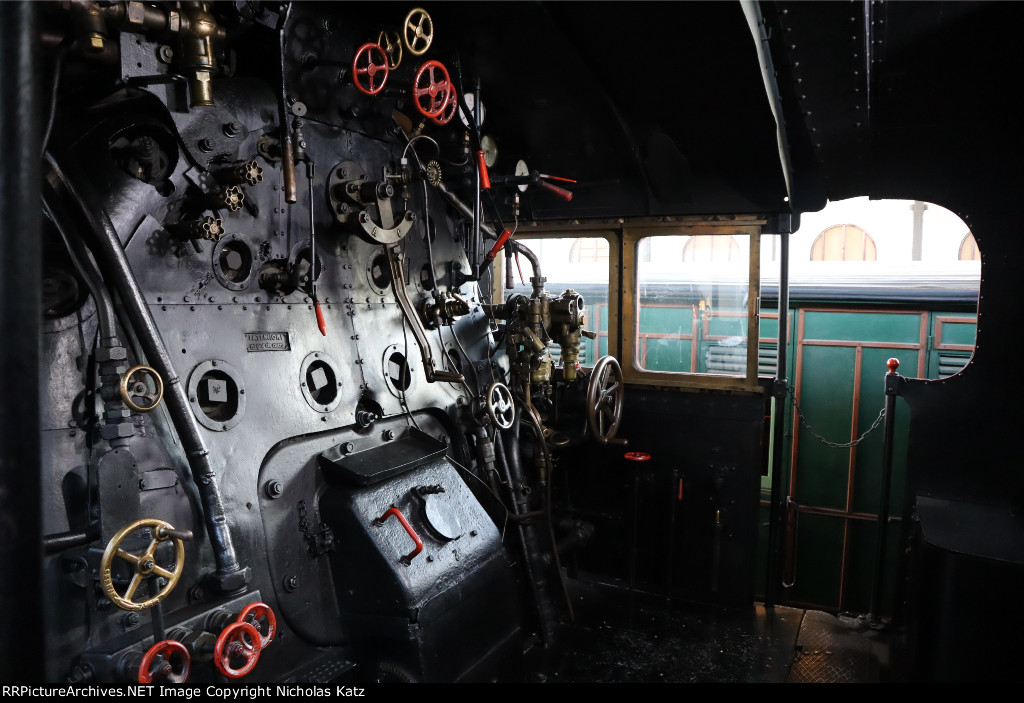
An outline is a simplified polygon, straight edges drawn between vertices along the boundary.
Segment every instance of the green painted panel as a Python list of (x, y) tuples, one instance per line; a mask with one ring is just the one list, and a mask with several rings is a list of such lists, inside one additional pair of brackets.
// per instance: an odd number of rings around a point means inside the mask
[[(855, 352), (853, 348), (818, 346), (804, 347), (800, 404), (805, 422), (829, 442), (844, 443), (849, 441), (852, 418), (853, 387)], [(799, 504), (844, 509), (846, 502), (846, 480), (849, 464), (849, 449), (837, 448), (818, 441), (802, 422), (798, 432), (797, 483), (795, 499)]]
[(873, 312), (806, 312), (805, 316), (804, 329), (804, 338), (829, 340), (910, 343), (917, 343), (920, 336), (920, 315)]
[(691, 372), (691, 354), (692, 344), (691, 340), (655, 338), (648, 338), (647, 343), (646, 369), (654, 371)]
[(777, 317), (764, 317), (765, 313), (774, 313), (774, 310), (762, 310), (759, 319), (759, 334), (761, 338), (766, 338), (777, 339), (779, 325)]
[(960, 323), (942, 322), (942, 339), (936, 339), (936, 344), (948, 345), (952, 344), (959, 345), (974, 345), (976, 337), (976, 329), (977, 325), (974, 323)]
[(800, 513), (797, 535), (796, 568), (793, 588), (786, 589), (786, 600), (793, 602), (821, 604), (822, 608), (834, 608), (837, 603), (842, 569), (843, 520), (835, 517)]
[[(901, 361), (898, 373), (909, 378), (918, 376), (917, 353), (910, 350), (878, 349), (869, 348), (864, 350), (861, 384), (861, 405), (858, 417), (858, 434), (865, 432), (885, 406), (884, 384), (887, 371), (886, 361), (891, 357), (897, 358)], [(882, 468), (884, 456), (884, 435), (885, 419), (857, 447), (853, 505), (855, 511), (877, 514), (880, 499)], [(904, 493), (906, 470), (907, 435), (909, 428), (909, 408), (902, 398), (897, 397), (894, 412), (893, 455), (892, 474), (890, 482), (890, 514), (899, 516)]]
[(693, 314), (692, 308), (686, 307), (671, 308), (659, 307), (641, 307), (639, 311), (639, 331), (663, 334), (691, 334), (693, 328), (692, 324)]
[(740, 316), (721, 316), (717, 315), (710, 318), (708, 325), (708, 335), (725, 337), (738, 336), (745, 338), (747, 334), (747, 318), (745, 313)]

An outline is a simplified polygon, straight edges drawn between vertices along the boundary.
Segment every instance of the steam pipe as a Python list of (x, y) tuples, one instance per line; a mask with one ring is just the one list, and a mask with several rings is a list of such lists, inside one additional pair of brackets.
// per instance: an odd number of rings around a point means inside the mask
[(94, 232), (102, 263), (110, 272), (131, 324), (135, 328), (146, 358), (164, 380), (164, 399), (185, 453), (204, 508), (203, 513), (216, 565), (216, 578), (222, 591), (229, 592), (243, 589), (249, 578), (248, 571), (239, 564), (227, 522), (226, 512), (209, 453), (189, 405), (186, 391), (174, 370), (172, 362), (129, 264), (117, 233), (106, 212), (102, 208), (92, 209), (74, 181), (66, 176), (52, 155), (48, 153), (47, 159)]
[(296, 172), (292, 142), (288, 125), (288, 110), (285, 80), (286, 73), (285, 60), (285, 41), (287, 24), (291, 13), (292, 4), (290, 1), (279, 26), (279, 39), (281, 82), (280, 108), (282, 159), (282, 165), (285, 195), (286, 202), (293, 205), (298, 201)]
[(536, 527), (524, 520), (527, 515), (546, 515), (545, 511), (527, 511), (529, 498), (516, 488), (524, 483), (518, 452), (518, 435), (521, 418), (521, 410), (517, 407), (512, 428), (508, 431), (515, 440), (510, 442), (510, 456), (506, 457), (501, 431), (496, 431), (494, 442), (497, 455), (509, 488), (510, 502), (523, 555), (527, 578), (533, 594), (543, 641), (547, 644), (551, 643), (554, 635), (553, 627), (554, 609), (548, 593), (548, 580), (539, 566), (543, 566), (543, 560), (539, 547), (539, 539), (536, 532)]
[(46, 681), (44, 658), (44, 632), (53, 632), (55, 618), (43, 607), (44, 580), (40, 554), (41, 522), (39, 511), (43, 470), (41, 462), (39, 380), (41, 367), (41, 275), (42, 249), (37, 201), (41, 181), (39, 163), (42, 120), (38, 94), (38, 2), (0, 2), (0, 26), (5, 36), (0, 41), (0, 150), (0, 215), (3, 219), (3, 235), (0, 240), (0, 326), (7, 334), (0, 348), (0, 384), (7, 398), (0, 405), (0, 524), (4, 524), (4, 537), (0, 542), (0, 601), (17, 607), (5, 607), (5, 636), (0, 637), (0, 681)]
[(115, 325), (116, 315), (112, 301), (102, 282), (100, 275), (93, 265), (86, 249), (80, 239), (68, 235), (65, 225), (56, 217), (44, 194), (43, 199), (43, 209), (48, 218), (54, 225), (61, 237), (69, 253), (73, 265), (85, 283), (96, 304), (101, 346), (120, 346)]
[(544, 293), (544, 284), (545, 280), (542, 276), (540, 262), (538, 256), (531, 250), (519, 241), (513, 240), (509, 240), (517, 252), (522, 253), (529, 261), (535, 275), (531, 279), (531, 283), (533, 287), (533, 297), (542, 297)]
[[(453, 193), (441, 182), (437, 188), (453, 207), (468, 220), (471, 222), (475, 221), (474, 211)], [(481, 222), (480, 227), (481, 233), (488, 238), (496, 240), (498, 236), (494, 229), (485, 223)]]

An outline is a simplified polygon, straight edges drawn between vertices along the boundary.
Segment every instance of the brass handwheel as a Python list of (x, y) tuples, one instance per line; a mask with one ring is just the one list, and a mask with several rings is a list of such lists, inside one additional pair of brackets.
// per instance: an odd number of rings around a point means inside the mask
[[(163, 601), (176, 585), (182, 573), (184, 565), (184, 540), (192, 537), (191, 532), (175, 530), (169, 523), (153, 518), (147, 518), (130, 523), (115, 534), (105, 548), (100, 562), (100, 584), (108, 599), (120, 608), (131, 611), (145, 610)], [(118, 592), (113, 582), (112, 565), (115, 556), (129, 563), (132, 567), (133, 575), (124, 594)], [(150, 529), (151, 535), (148, 546), (139, 554), (128, 551), (121, 546), (131, 534), (143, 529)], [(139, 588), (148, 578), (163, 577), (167, 581), (158, 593), (141, 602), (134, 601)], [(175, 549), (174, 567), (166, 568), (158, 564), (155, 555), (157, 546), (170, 539)]]
[(613, 440), (621, 422), (624, 396), (624, 387), (620, 365), (614, 357), (605, 356), (600, 358), (591, 373), (587, 389), (586, 403), (589, 428), (595, 440), (601, 444), (624, 444), (622, 440)]
[(156, 408), (162, 400), (163, 390), (163, 382), (158, 372), (149, 366), (138, 365), (130, 369), (122, 375), (120, 383), (120, 391), (122, 399), (127, 406), (137, 412), (148, 412)]
[(388, 58), (389, 69), (393, 70), (398, 68), (401, 62), (403, 55), (403, 49), (402, 40), (396, 31), (382, 30), (379, 35), (376, 43), (383, 49)]
[(433, 28), (431, 16), (423, 8), (414, 8), (408, 14), (403, 23), (403, 31), (402, 35), (406, 46), (413, 55), (420, 56), (428, 50), (433, 38)]

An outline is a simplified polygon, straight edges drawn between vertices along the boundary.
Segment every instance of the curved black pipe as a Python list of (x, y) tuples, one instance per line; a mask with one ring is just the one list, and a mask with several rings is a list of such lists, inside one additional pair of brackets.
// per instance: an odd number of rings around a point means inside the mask
[[(148, 361), (164, 380), (164, 399), (185, 453), (204, 508), (204, 517), (216, 564), (215, 585), (223, 592), (229, 593), (243, 589), (248, 581), (248, 570), (239, 565), (227, 521), (226, 513), (209, 453), (189, 405), (186, 392), (177, 374), (125, 254), (116, 230), (104, 209), (89, 207), (91, 200), (84, 196), (88, 181), (84, 178), (71, 179), (63, 171), (49, 152), (46, 158), (94, 233), (101, 266), (108, 270)], [(80, 187), (76, 183), (87, 184)]]
[(82, 241), (77, 237), (71, 236), (62, 220), (58, 218), (45, 193), (42, 197), (43, 211), (59, 233), (69, 254), (72, 263), (87, 287), (96, 304), (101, 346), (119, 346), (115, 322), (116, 316), (112, 300), (103, 283), (102, 278), (94, 266)]
[(542, 296), (544, 292), (544, 280), (542, 276), (539, 258), (533, 251), (518, 241), (514, 240), (509, 240), (513, 245), (516, 251), (523, 254), (529, 261), (534, 272), (534, 276), (530, 279), (533, 287), (533, 296), (538, 297)]

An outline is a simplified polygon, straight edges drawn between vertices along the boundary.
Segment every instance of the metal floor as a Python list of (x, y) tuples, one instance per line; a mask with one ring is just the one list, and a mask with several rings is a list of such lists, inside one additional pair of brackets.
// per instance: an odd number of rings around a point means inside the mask
[(742, 610), (721, 610), (690, 604), (671, 604), (660, 598), (631, 593), (625, 590), (576, 582), (570, 586), (576, 623), (562, 623), (556, 643), (533, 669), (533, 681), (573, 683), (869, 683), (902, 681), (902, 637), (896, 633), (866, 627), (855, 618), (838, 617), (825, 612), (786, 607), (766, 608), (758, 603)]

